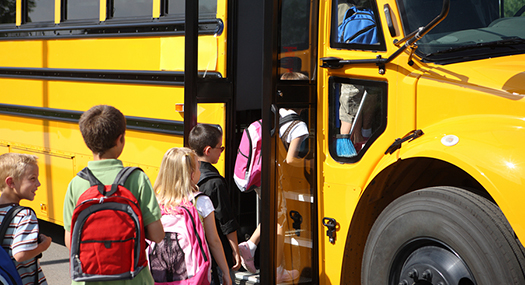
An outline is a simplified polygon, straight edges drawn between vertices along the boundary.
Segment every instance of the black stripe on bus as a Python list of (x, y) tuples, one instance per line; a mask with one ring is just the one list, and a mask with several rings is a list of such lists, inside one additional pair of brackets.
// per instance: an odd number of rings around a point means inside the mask
[[(45, 39), (54, 38), (89, 37), (117, 37), (122, 36), (129, 37), (134, 35), (139, 36), (180, 35), (184, 35), (185, 31), (185, 22), (183, 21), (167, 21), (124, 23), (111, 23), (103, 22), (93, 25), (71, 25), (63, 24), (55, 26), (52, 22), (49, 27), (42, 27), (30, 26), (33, 24), (25, 24), (21, 26), (13, 26), (13, 28), (4, 29), (0, 29), (0, 40), (32, 39), (45, 38)], [(199, 35), (214, 34), (221, 34), (224, 28), (222, 20), (218, 19), (211, 19), (207, 20), (199, 20)]]
[[(40, 107), (4, 104), (0, 104), (0, 114), (5, 115), (18, 116), (30, 118), (77, 123), (83, 112), (81, 111), (68, 110)], [(127, 124), (127, 129), (142, 131), (175, 135), (183, 135), (184, 125), (183, 121), (177, 121), (157, 119), (140, 117), (126, 116)]]
[[(32, 68), (10, 67), (0, 67), (0, 77), (51, 80), (78, 81), (110, 82), (117, 83), (121, 83), (167, 85), (184, 85), (184, 72), (170, 71), (125, 70), (104, 70), (82, 69), (67, 69), (45, 68)], [(199, 72), (199, 78), (216, 79), (222, 78), (221, 74), (217, 72)]]

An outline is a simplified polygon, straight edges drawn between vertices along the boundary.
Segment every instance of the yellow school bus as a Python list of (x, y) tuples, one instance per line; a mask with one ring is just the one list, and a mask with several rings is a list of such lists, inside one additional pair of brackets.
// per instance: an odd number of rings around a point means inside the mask
[[(525, 221), (524, 196), (525, 94), (525, 1), (415, 0), (281, 0), (247, 1), (207, 0), (203, 1), (145, 0), (5, 0), (0, 4), (0, 77), (0, 152), (30, 152), (39, 155), (41, 186), (31, 204), (41, 219), (62, 225), (62, 202), (69, 180), (92, 159), (77, 128), (81, 113), (96, 104), (113, 104), (128, 117), (126, 147), (121, 158), (126, 165), (141, 166), (154, 182), (163, 153), (170, 147), (184, 145), (189, 131), (197, 122), (219, 125), (223, 130), (226, 149), (218, 167), (229, 183), (231, 200), (240, 223), (239, 242), (249, 238), (256, 226), (261, 224), (261, 240), (255, 255), (256, 274), (237, 272), (237, 284), (525, 284)], [(231, 175), (242, 131), (253, 121), (262, 118), (262, 182), (260, 194), (238, 192)], [(295, 112), (308, 128), (293, 162), (288, 163), (279, 120), (282, 110)], [(280, 77), (290, 72), (303, 74), (299, 80), (285, 80)]]

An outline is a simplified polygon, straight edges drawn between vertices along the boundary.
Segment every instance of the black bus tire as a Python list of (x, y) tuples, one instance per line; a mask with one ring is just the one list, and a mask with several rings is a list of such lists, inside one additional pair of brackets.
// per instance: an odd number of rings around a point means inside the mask
[(525, 260), (523, 248), (503, 214), (495, 204), (480, 196), (459, 188), (451, 187), (431, 187), (409, 193), (395, 200), (383, 211), (375, 222), (369, 234), (363, 254), (361, 277), (361, 284), (368, 285), (387, 284), (391, 285), (416, 284), (456, 285), (483, 284), (489, 285), (500, 284), (525, 284), (524, 270)]

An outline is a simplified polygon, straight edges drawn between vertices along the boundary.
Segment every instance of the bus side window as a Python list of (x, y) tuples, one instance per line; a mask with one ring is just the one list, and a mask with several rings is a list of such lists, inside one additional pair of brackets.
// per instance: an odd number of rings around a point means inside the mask
[(108, 0), (112, 5), (111, 14), (111, 18), (122, 18), (145, 17), (152, 17), (153, 0)]
[(53, 0), (43, 0), (37, 1), (27, 0), (25, 6), (27, 10), (25, 11), (27, 16), (26, 15), (25, 23), (44, 22), (54, 23), (55, 1)]
[(384, 130), (386, 126), (386, 83), (338, 78), (331, 78), (330, 111), (330, 135), (331, 139), (330, 153), (335, 160), (342, 162), (355, 162), (359, 160), (373, 142)]
[[(185, 15), (185, 0), (164, 0), (160, 3), (162, 3), (163, 7), (162, 15), (164, 16), (171, 17), (179, 19), (184, 19)], [(217, 0), (199, 0), (199, 18), (204, 19), (202, 18), (209, 19), (215, 19), (217, 12)]]
[(16, 23), (16, 1), (12, 0), (13, 1), (6, 1), (4, 5), (0, 5), (0, 9), (4, 10), (0, 14), (0, 26), (4, 24), (10, 24), (6, 26), (14, 26)]
[(92, 20), (92, 19), (99, 20), (100, 0), (68, 0), (66, 5), (67, 5), (66, 9), (67, 13), (65, 16), (66, 20), (83, 20), (87, 19)]

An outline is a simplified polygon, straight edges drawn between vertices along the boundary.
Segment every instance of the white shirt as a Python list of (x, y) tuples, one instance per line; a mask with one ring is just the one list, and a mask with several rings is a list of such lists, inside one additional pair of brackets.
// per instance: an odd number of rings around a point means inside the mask
[[(309, 133), (307, 125), (302, 120), (301, 122), (295, 125), (284, 139), (287, 143), (291, 143), (292, 140), (298, 137), (303, 137), (303, 141), (306, 138)], [(296, 114), (296, 112), (292, 110), (288, 109), (280, 108), (279, 110), (279, 114), (281, 118), (283, 118), (288, 115), (291, 114)], [(279, 136), (282, 137), (288, 127), (293, 121), (284, 124), (279, 130)]]

